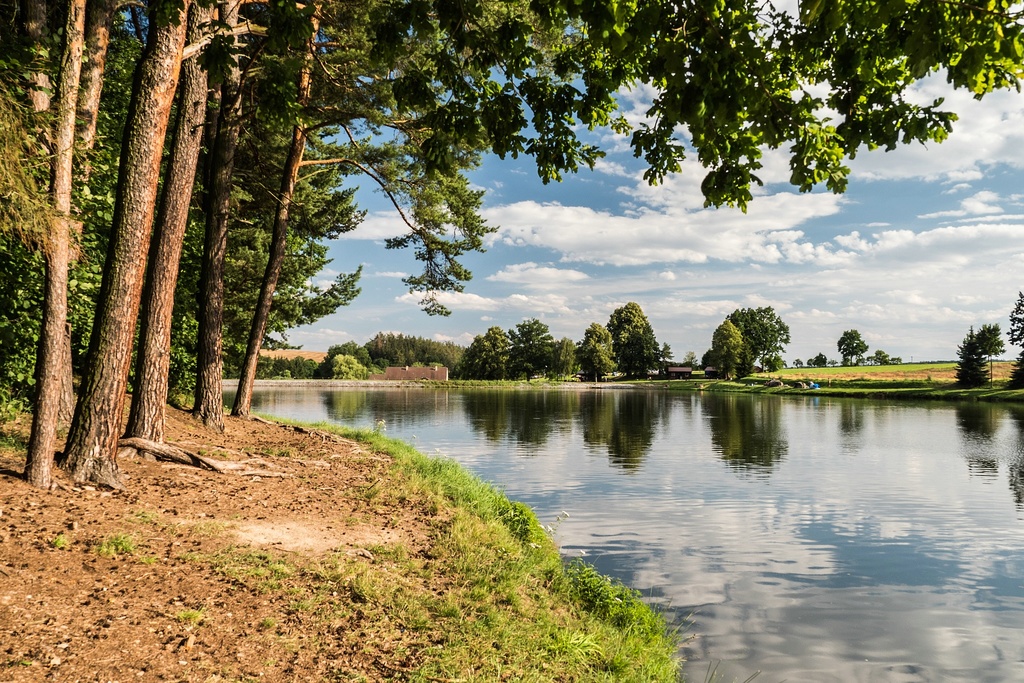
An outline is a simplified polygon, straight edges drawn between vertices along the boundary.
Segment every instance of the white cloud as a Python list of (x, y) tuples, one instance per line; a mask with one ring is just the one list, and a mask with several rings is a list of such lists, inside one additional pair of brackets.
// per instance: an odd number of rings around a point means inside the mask
[(546, 287), (589, 279), (587, 274), (578, 270), (541, 266), (533, 262), (527, 262), (508, 266), (485, 279), (492, 281), (527, 285), (533, 287)]
[(402, 236), (408, 232), (408, 228), (396, 211), (379, 211), (368, 214), (356, 229), (338, 236), (337, 240), (366, 240), (381, 241), (385, 239)]
[(457, 335), (450, 335), (439, 333), (433, 335), (433, 340), (440, 342), (450, 342), (467, 347), (473, 340), (475, 335), (465, 332)]
[(857, 178), (878, 180), (914, 178), (959, 184), (981, 180), (985, 177), (985, 169), (995, 164), (1004, 164), (1017, 168), (1024, 166), (1019, 151), (1024, 144), (1024, 117), (1018, 93), (1002, 91), (990, 94), (977, 102), (969, 92), (955, 91), (940, 77), (936, 76), (922, 81), (911, 89), (912, 99), (923, 104), (929, 104), (936, 98), (946, 98), (941, 109), (956, 112), (959, 117), (949, 138), (942, 143), (902, 145), (890, 152), (876, 151), (862, 153), (849, 163)]
[[(494, 299), (467, 292), (438, 292), (435, 297), (438, 303), (452, 309), (476, 311), (492, 311), (500, 308), (500, 303)], [(407, 292), (395, 298), (397, 302), (419, 306), (424, 297), (421, 293)]]
[(925, 219), (951, 217), (957, 217), (998, 214), (1004, 211), (1002, 207), (996, 204), (1001, 197), (996, 193), (991, 191), (980, 191), (970, 197), (963, 199), (960, 203), (960, 209), (934, 212), (920, 215), (919, 218)]
[(798, 194), (786, 192), (758, 198), (745, 214), (736, 209), (704, 209), (702, 196), (686, 179), (672, 177), (656, 189), (641, 183), (627, 189), (635, 204), (625, 215), (595, 210), (589, 207), (537, 202), (529, 200), (487, 209), (485, 218), (501, 227), (493, 239), (507, 245), (541, 247), (559, 252), (563, 261), (623, 266), (665, 263), (704, 263), (711, 259), (732, 262), (746, 261), (775, 263), (789, 259), (832, 261), (836, 255), (801, 242), (802, 234), (791, 229), (809, 220), (835, 214), (844, 201), (833, 194)]

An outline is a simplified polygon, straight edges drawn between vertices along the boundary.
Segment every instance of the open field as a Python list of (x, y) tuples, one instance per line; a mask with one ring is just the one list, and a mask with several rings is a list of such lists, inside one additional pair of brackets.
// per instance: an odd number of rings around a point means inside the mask
[(320, 364), (327, 356), (327, 352), (321, 351), (309, 351), (301, 349), (271, 350), (262, 349), (260, 353), (260, 357), (275, 358), (282, 358), (288, 360), (296, 358), (303, 358), (312, 360)]
[[(894, 381), (955, 382), (956, 362), (939, 362), (881, 366), (847, 366), (820, 368), (787, 368), (776, 372), (759, 374), (758, 377), (777, 377), (785, 381), (793, 381), (828, 378), (842, 380), (853, 380), (860, 379), (881, 381), (890, 380)], [(993, 377), (995, 381), (1008, 379), (1012, 370), (1013, 363), (1009, 361), (998, 361), (993, 364)]]

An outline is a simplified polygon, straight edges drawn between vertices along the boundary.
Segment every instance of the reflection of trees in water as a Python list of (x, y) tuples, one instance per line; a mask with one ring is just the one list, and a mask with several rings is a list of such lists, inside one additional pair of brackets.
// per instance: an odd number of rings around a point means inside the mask
[(1000, 419), (995, 406), (979, 403), (956, 403), (956, 410), (957, 424), (962, 434), (970, 440), (975, 439), (982, 442), (990, 442), (998, 429)]
[(722, 459), (736, 469), (769, 471), (788, 453), (788, 443), (782, 423), (782, 401), (766, 397), (704, 394), (704, 412), (708, 415), (712, 444)]
[(858, 437), (863, 430), (864, 426), (864, 415), (865, 411), (861, 405), (856, 405), (851, 402), (844, 401), (840, 403), (839, 424), (840, 432), (845, 436)]
[(657, 427), (668, 409), (667, 403), (663, 394), (647, 391), (611, 390), (587, 392), (581, 395), (578, 416), (583, 433), (584, 443), (590, 447), (602, 447), (606, 449), (611, 463), (630, 471), (639, 467), (652, 446)]
[(367, 402), (367, 392), (357, 390), (346, 389), (335, 391), (325, 391), (321, 393), (321, 400), (329, 419), (341, 422), (348, 422), (361, 416), (363, 409)]
[(395, 388), (366, 390), (344, 388), (324, 391), (319, 396), (329, 419), (354, 425), (358, 427), (373, 428), (378, 420), (384, 420), (386, 424), (402, 416), (425, 414), (431, 411), (437, 415), (443, 415), (452, 409), (448, 391), (443, 389), (437, 390), (426, 388)]
[(542, 447), (560, 424), (567, 424), (576, 410), (578, 403), (576, 392), (563, 392), (516, 390), (482, 390), (466, 395), (463, 405), (469, 422), (473, 430), (485, 436), (489, 441), (498, 442), (507, 438), (515, 443)]
[(1014, 451), (1014, 455), (1009, 464), (1008, 480), (1015, 504), (1018, 510), (1024, 510), (1024, 409), (1016, 407), (1008, 411), (1017, 432), (1017, 438)]
[(957, 423), (963, 443), (961, 452), (967, 463), (970, 474), (987, 477), (998, 476), (999, 460), (994, 451), (993, 439), (998, 429), (1001, 415), (994, 406), (974, 403), (959, 403), (955, 405)]

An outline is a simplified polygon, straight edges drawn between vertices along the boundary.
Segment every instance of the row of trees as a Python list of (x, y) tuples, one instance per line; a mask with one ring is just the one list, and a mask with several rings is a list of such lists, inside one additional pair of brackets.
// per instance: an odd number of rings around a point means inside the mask
[[(69, 428), (59, 463), (78, 480), (120, 487), (115, 459), (129, 377), (135, 378), (127, 434), (160, 442), (168, 387), (193, 387), (193, 415), (211, 429), (223, 429), (221, 382), (225, 366), (236, 362), (240, 381), (232, 413), (246, 416), (261, 346), (289, 328), (334, 310), (357, 294), (358, 269), (321, 291), (310, 287), (310, 277), (288, 280), (289, 262), (310, 270), (323, 256), (322, 241), (359, 225), (351, 178), (357, 176), (385, 191), (407, 231), (386, 246), (411, 247), (425, 269), (405, 280), (430, 313), (444, 313), (437, 292), (461, 289), (470, 274), (458, 260), (491, 230), (479, 215), (480, 197), (462, 175), (486, 151), (501, 156), (531, 154), (545, 183), (596, 161), (602, 153), (577, 139), (577, 130), (603, 125), (627, 134), (652, 183), (678, 171), (691, 149), (707, 170), (701, 189), (710, 204), (747, 205), (764, 148), (790, 147), (792, 181), (806, 191), (818, 183), (841, 192), (848, 172), (842, 161), (863, 147), (945, 139), (956, 116), (932, 104), (916, 105), (903, 96), (913, 82), (935, 70), (978, 96), (1018, 84), (1024, 46), (1016, 9), (979, 9), (967, 3), (808, 3), (798, 18), (758, 2), (742, 0), (723, 12), (719, 0), (699, 0), (683, 9), (670, 2), (610, 4), (601, 0), (514, 0), (498, 3), (393, 0), (219, 3), (202, 0), (146, 0), (123, 6), (109, 0), (0, 0), (0, 152), (5, 160), (0, 178), (3, 289), (4, 391), (31, 394), (34, 414), (25, 475), (34, 485), (48, 487), (59, 427)], [(616, 116), (616, 91), (637, 83), (653, 83), (659, 89), (640, 125)], [(620, 358), (629, 373), (649, 364), (644, 353)]]
[(383, 374), (387, 367), (424, 366), (442, 366), (450, 368), (458, 367), (465, 349), (453, 342), (440, 342), (421, 337), (381, 332), (363, 345), (352, 341), (330, 347), (325, 358), (312, 372), (311, 377), (342, 379), (365, 379), (372, 374)]
[(858, 329), (845, 330), (837, 342), (837, 349), (842, 358), (841, 365), (845, 366), (872, 365), (896, 365), (902, 363), (902, 358), (891, 356), (879, 348), (870, 356), (866, 356), (869, 348)]
[(556, 341), (546, 324), (536, 319), (527, 319), (507, 332), (496, 326), (477, 336), (466, 350), (453, 375), (463, 379), (501, 380), (506, 379), (527, 379), (538, 376), (567, 377), (580, 372), (597, 381), (614, 372), (619, 372), (628, 377), (645, 377), (653, 370), (658, 370), (672, 356), (668, 344), (659, 346), (653, 328), (640, 306), (633, 301), (613, 311), (606, 327), (596, 322), (590, 325), (578, 343), (567, 337)]
[(757, 364), (765, 371), (773, 371), (783, 368), (782, 352), (791, 340), (789, 327), (771, 307), (738, 309), (729, 315), (713, 333), (711, 347), (704, 355), (701, 362), (704, 367), (714, 367), (722, 378), (742, 377), (753, 373)]
[[(1005, 352), (1005, 347), (1000, 326), (996, 324), (982, 324), (976, 332), (972, 325), (967, 335), (957, 349), (958, 361), (956, 372), (957, 383), (967, 387), (977, 387), (993, 380), (992, 358)], [(1024, 347), (1024, 293), (1019, 293), (1017, 302), (1009, 317), (1010, 323), (1009, 340), (1011, 344)], [(1014, 364), (1009, 381), (1009, 388), (1018, 389), (1024, 388), (1024, 349)]]

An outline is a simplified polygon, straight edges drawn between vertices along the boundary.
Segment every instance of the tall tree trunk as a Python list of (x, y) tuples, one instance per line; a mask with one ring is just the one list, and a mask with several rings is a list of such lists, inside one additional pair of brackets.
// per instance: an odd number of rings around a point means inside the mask
[[(23, 0), (22, 9), (24, 34), (37, 46), (41, 47), (46, 32), (48, 7), (46, 0)], [(50, 79), (44, 64), (36, 63), (29, 78), (31, 85), (29, 95), (34, 111), (41, 112), (48, 110), (50, 106)]]
[[(117, 4), (116, 0), (91, 0), (88, 5), (85, 34), (86, 48), (86, 62), (83, 68), (78, 106), (78, 136), (81, 148), (91, 150), (94, 144), (107, 55), (109, 44), (109, 35)], [(85, 166), (85, 177), (88, 177), (89, 167)]]
[[(84, 41), (85, 59), (81, 67), (80, 90), (77, 97), (77, 126), (80, 149), (91, 150), (94, 143), (110, 30), (116, 8), (116, 0), (92, 0), (86, 5)], [(75, 406), (70, 323), (65, 328), (64, 341), (60, 362), (60, 377), (61, 385), (58, 416), (58, 422), (61, 427), (67, 427), (72, 420)], [(69, 223), (74, 237), (69, 250), (69, 262), (76, 261), (79, 257), (77, 245), (82, 232), (81, 222), (74, 220)], [(78, 177), (83, 181), (87, 181), (91, 172), (91, 164), (86, 163), (79, 166)]]
[[(250, 331), (246, 353), (232, 410), (232, 415), (244, 417), (249, 416), (254, 383), (262, 341), (265, 334), (274, 295), (286, 252), (289, 214), (307, 139), (306, 131), (301, 120), (295, 125), (291, 143), (284, 167), (272, 234), (269, 257)], [(311, 80), (311, 56), (308, 55), (299, 76), (296, 101), (303, 106), (308, 103)], [(314, 49), (311, 43), (309, 49)]]
[[(137, 68), (123, 142), (111, 237), (82, 388), (61, 466), (70, 472), (76, 482), (91, 482), (115, 488), (122, 487), (115, 459), (117, 442), (121, 429), (126, 388), (145, 265), (138, 257), (148, 251), (164, 139), (179, 72), (187, 22), (182, 15), (166, 24), (151, 21), (145, 51)], [(185, 0), (182, 12), (187, 12), (190, 0)]]
[[(167, 402), (167, 387), (171, 355), (171, 321), (174, 310), (174, 290), (178, 281), (178, 267), (188, 219), (188, 209), (196, 182), (196, 168), (203, 139), (203, 125), (206, 120), (207, 72), (200, 67), (198, 57), (182, 61), (174, 137), (150, 251), (150, 264), (146, 270), (145, 289), (142, 294), (142, 317), (135, 363), (135, 389), (132, 393), (126, 436), (136, 436), (162, 443), (164, 439), (164, 419)], [(188, 14), (187, 43), (194, 43), (202, 37), (203, 26), (209, 22), (212, 9), (194, 4)]]
[[(139, 437), (163, 443), (170, 357), (171, 325), (180, 258), (187, 224), (205, 118), (208, 88), (207, 72), (199, 66), (197, 57), (183, 61), (173, 144), (162, 191), (161, 201), (150, 249), (136, 364), (136, 377), (126, 433), (128, 437)], [(189, 14), (187, 41), (192, 44), (200, 39), (204, 24), (208, 22), (213, 11), (209, 8), (193, 5)]]
[(55, 213), (53, 228), (45, 252), (45, 286), (42, 327), (37, 358), (37, 384), (36, 403), (26, 461), (25, 478), (30, 484), (42, 488), (49, 488), (65, 374), (70, 375), (70, 358), (65, 363), (65, 346), (69, 351), (67, 331), (67, 297), (69, 254), (71, 227), (71, 197), (76, 105), (82, 61), (86, 0), (72, 0), (68, 6), (58, 86), (58, 94), (52, 163), (51, 192)]
[[(223, 372), (222, 349), (224, 293), (224, 264), (227, 242), (227, 231), (230, 214), (231, 189), (235, 156), (241, 121), (240, 72), (237, 61), (225, 77), (221, 90), (221, 108), (218, 119), (216, 136), (208, 165), (207, 190), (205, 200), (206, 228), (200, 285), (197, 374), (193, 415), (211, 429), (223, 431)], [(238, 4), (220, 6), (221, 21), (231, 28), (238, 23)]]

